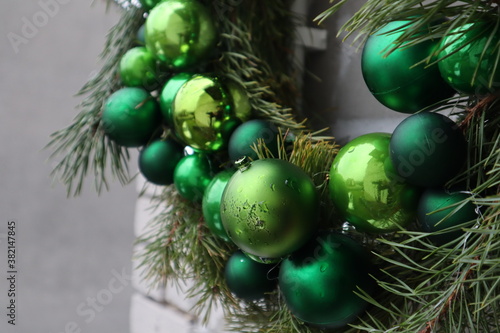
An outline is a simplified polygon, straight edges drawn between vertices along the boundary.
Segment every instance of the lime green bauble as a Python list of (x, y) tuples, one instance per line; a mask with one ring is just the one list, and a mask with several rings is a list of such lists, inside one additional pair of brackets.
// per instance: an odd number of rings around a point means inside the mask
[(183, 147), (171, 140), (156, 140), (142, 150), (139, 156), (139, 170), (146, 179), (151, 182), (158, 185), (168, 185), (173, 183), (173, 175), (176, 166), (183, 156)]
[(443, 185), (457, 174), (465, 163), (467, 148), (465, 139), (460, 129), (450, 118), (437, 113), (423, 112), (411, 116), (402, 121), (396, 128), (391, 138), (390, 145), (391, 159), (398, 174), (411, 184), (422, 187), (437, 187)]
[(172, 115), (175, 132), (179, 139), (196, 150), (205, 151), (216, 151), (226, 147), (229, 138), (234, 129), (243, 121), (236, 111), (237, 107), (234, 106), (230, 92), (226, 85), (219, 79), (215, 77), (197, 75), (190, 79), (181, 86), (176, 95), (172, 107)]
[(278, 156), (278, 138), (277, 140), (278, 131), (277, 127), (271, 122), (264, 120), (250, 120), (238, 126), (229, 139), (228, 148), (229, 156), (232, 161), (235, 161), (245, 156), (249, 157), (253, 160), (257, 159), (257, 154), (251, 147), (258, 142), (258, 139), (262, 139), (274, 156)]
[(156, 5), (165, 0), (139, 0), (142, 6), (145, 11), (148, 11), (155, 7)]
[(102, 122), (105, 133), (109, 138), (118, 144), (127, 147), (136, 147), (144, 145), (149, 141), (161, 122), (161, 116), (158, 105), (148, 92), (140, 88), (124, 88), (117, 91), (110, 96), (105, 104), (102, 116)]
[(215, 48), (218, 36), (213, 20), (209, 12), (202, 4), (195, 0), (168, 0), (160, 3), (152, 9), (146, 21), (146, 34), (145, 32), (146, 45), (155, 56), (174, 70), (181, 70), (198, 64), (206, 58)]
[(454, 91), (442, 80), (437, 64), (427, 67), (425, 63), (412, 67), (433, 53), (440, 41), (429, 40), (409, 47), (402, 47), (396, 50), (386, 57), (386, 53), (393, 47), (396, 40), (405, 32), (407, 21), (394, 21), (386, 25), (369, 37), (364, 47), (362, 55), (362, 71), (363, 77), (370, 91), (379, 102), (392, 110), (405, 113), (412, 113), (429, 107), (453, 95)]
[(492, 33), (496, 23), (478, 22), (474, 22), (459, 27), (453, 30), (443, 39), (442, 46), (447, 46), (439, 53), (439, 58), (443, 58), (438, 64), (443, 79), (452, 87), (459, 92), (466, 94), (484, 94), (488, 92), (497, 90), (500, 86), (500, 68), (498, 65), (498, 52), (497, 45), (500, 41), (500, 32)]
[(183, 157), (178, 163), (174, 171), (174, 183), (179, 194), (186, 199), (195, 202), (201, 202), (205, 191), (213, 176), (213, 174), (210, 162), (208, 158), (205, 154), (194, 154)]
[(122, 58), (120, 62), (120, 75), (123, 85), (130, 87), (143, 87), (148, 90), (154, 90), (158, 85), (158, 81), (156, 61), (154, 57), (146, 47), (136, 47), (127, 51)]
[(390, 158), (389, 147), (391, 135), (384, 133), (371, 133), (356, 138), (343, 147), (335, 158), (330, 171), (329, 190), (333, 202), (341, 216), (361, 231), (380, 233), (393, 231), (405, 226), (414, 219), (418, 196), (418, 191), (413, 187), (399, 180)]
[(318, 237), (283, 261), (280, 268), (279, 285), (287, 306), (296, 317), (305, 322), (327, 328), (335, 328), (344, 326), (356, 319), (367, 306), (367, 302), (355, 294), (362, 290), (370, 294), (374, 287), (374, 281), (369, 275), (371, 271), (371, 264), (369, 256), (362, 246), (347, 236), (333, 233), (326, 233)]
[(202, 204), (202, 210), (205, 221), (207, 225), (213, 234), (229, 242), (229, 238), (222, 224), (220, 213), (220, 206), (223, 192), (230, 178), (234, 174), (235, 170), (229, 169), (220, 172), (216, 174), (208, 185), (204, 193)]
[(162, 90), (159, 101), (161, 110), (164, 118), (169, 126), (173, 128), (174, 124), (173, 120), (172, 107), (173, 102), (177, 93), (183, 84), (187, 82), (193, 75), (188, 73), (180, 73), (175, 75), (168, 80)]
[(277, 283), (277, 279), (273, 279), (270, 272), (276, 265), (269, 265), (258, 263), (252, 260), (240, 251), (236, 251), (229, 259), (225, 268), (225, 278), (229, 290), (239, 298), (250, 301), (260, 299), (264, 297), (266, 293), (272, 292), (276, 287)]
[(456, 239), (464, 233), (461, 228), (470, 227), (475, 223), (478, 217), (476, 210), (476, 205), (470, 201), (463, 204), (464, 200), (470, 199), (470, 194), (458, 192), (449, 192), (442, 189), (428, 189), (423, 193), (418, 206), (418, 220), (423, 230), (427, 232), (433, 232), (444, 231), (428, 237), (437, 245), (443, 245)]
[(276, 159), (263, 159), (243, 164), (230, 179), (224, 191), (221, 202), (221, 214), (222, 222), (231, 240), (242, 250), (251, 255), (263, 258), (281, 258), (293, 252), (305, 244), (316, 230), (318, 225), (318, 217), (319, 199), (315, 186), (309, 176), (301, 169), (288, 161)]

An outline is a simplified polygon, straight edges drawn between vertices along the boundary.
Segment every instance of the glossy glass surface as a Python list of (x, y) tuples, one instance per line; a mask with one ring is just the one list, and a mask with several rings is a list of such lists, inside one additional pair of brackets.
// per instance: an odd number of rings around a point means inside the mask
[(213, 176), (213, 175), (210, 163), (206, 155), (202, 154), (194, 154), (183, 157), (178, 163), (174, 171), (174, 183), (178, 192), (185, 198), (190, 201), (201, 202), (205, 191)]
[(140, 152), (139, 159), (139, 170), (146, 179), (151, 182), (158, 185), (168, 185), (173, 183), (173, 175), (176, 166), (183, 156), (183, 147), (171, 140), (158, 140), (151, 143)]
[(154, 90), (158, 85), (156, 61), (153, 55), (144, 47), (136, 47), (127, 51), (122, 58), (120, 62), (120, 75), (123, 85), (130, 87), (143, 87), (148, 90)]

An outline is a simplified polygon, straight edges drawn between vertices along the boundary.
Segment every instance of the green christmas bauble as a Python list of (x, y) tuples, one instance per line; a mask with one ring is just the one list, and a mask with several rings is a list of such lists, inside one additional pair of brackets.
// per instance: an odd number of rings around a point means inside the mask
[(161, 110), (164, 118), (169, 126), (173, 128), (174, 124), (172, 110), (172, 105), (176, 95), (182, 85), (186, 83), (193, 75), (188, 73), (180, 73), (175, 75), (168, 80), (162, 90), (159, 101)]
[(374, 283), (370, 276), (372, 265), (368, 254), (361, 245), (347, 236), (333, 233), (327, 233), (318, 237), (283, 261), (280, 268), (279, 281), (279, 286), (288, 307), (293, 314), (302, 321), (322, 327), (333, 328), (342, 327), (356, 319), (367, 306), (367, 302), (355, 294), (360, 289), (370, 294), (373, 290)]
[(390, 142), (390, 153), (391, 159), (398, 174), (411, 184), (423, 187), (435, 187), (443, 185), (457, 174), (465, 162), (467, 149), (465, 138), (456, 124), (446, 116), (437, 113), (426, 112), (413, 115), (402, 121), (395, 129)]
[(241, 164), (238, 170), (230, 179), (224, 191), (221, 202), (221, 216), (223, 225), (230, 238), (240, 249), (253, 256), (264, 258), (281, 258), (295, 251), (305, 244), (317, 229), (318, 219), (319, 198), (315, 186), (309, 176), (301, 169), (288, 161), (276, 159), (265, 159)]
[(497, 90), (500, 84), (500, 69), (497, 63), (498, 51), (496, 46), (500, 41), (500, 32), (492, 33), (496, 23), (494, 22), (475, 22), (453, 29), (443, 40), (441, 45), (446, 47), (439, 53), (439, 58), (445, 57), (438, 63), (439, 69), (444, 80), (452, 87), (459, 92), (467, 94), (484, 94), (490, 91)]
[(117, 91), (110, 96), (105, 104), (102, 119), (103, 128), (108, 138), (125, 147), (137, 147), (146, 144), (150, 139), (161, 122), (161, 117), (158, 105), (148, 92), (140, 88), (127, 87)]
[(142, 150), (139, 156), (139, 169), (143, 176), (149, 181), (158, 185), (168, 185), (173, 183), (173, 175), (176, 166), (183, 156), (183, 148), (175, 142), (171, 140), (156, 140)]
[(386, 133), (369, 133), (361, 136), (353, 140), (340, 149), (331, 166), (329, 186), (330, 196), (340, 215), (361, 231), (376, 233), (390, 232), (405, 226), (414, 218), (418, 197), (417, 189), (403, 182), (400, 182), (390, 158), (389, 147), (391, 135)]
[(139, 0), (142, 6), (145, 11), (148, 11), (155, 7), (156, 5), (165, 0)]
[(229, 290), (239, 298), (250, 301), (260, 299), (264, 297), (266, 293), (272, 292), (276, 287), (277, 284), (276, 279), (272, 279), (270, 272), (275, 266), (258, 263), (252, 260), (240, 251), (236, 251), (229, 259), (225, 267), (225, 278)]
[(437, 64), (427, 67), (424, 62), (414, 67), (413, 66), (425, 59), (434, 52), (438, 44), (438, 40), (430, 40), (408, 47), (400, 47), (385, 57), (388, 50), (395, 46), (395, 41), (405, 32), (408, 21), (395, 21), (389, 23), (368, 38), (362, 53), (362, 73), (366, 84), (373, 96), (381, 103), (392, 110), (405, 113), (412, 113), (429, 107), (453, 95), (454, 91), (442, 80)]
[(146, 47), (136, 47), (127, 51), (121, 59), (119, 69), (121, 78), (123, 85), (130, 87), (143, 87), (148, 90), (152, 90), (157, 87), (158, 83), (156, 61), (154, 57)]
[(257, 154), (251, 147), (258, 142), (258, 138), (264, 140), (266, 146), (270, 149), (274, 156), (278, 156), (278, 139), (277, 141), (278, 130), (274, 124), (265, 120), (250, 120), (238, 126), (229, 139), (228, 148), (229, 156), (231, 160), (235, 161), (245, 156), (246, 156), (253, 160), (257, 159)]
[(218, 35), (212, 18), (206, 7), (196, 0), (168, 0), (160, 3), (152, 9), (146, 21), (146, 29), (145, 38), (148, 49), (160, 60), (175, 70), (181, 70), (198, 64), (208, 56), (214, 49), (216, 44)]
[(451, 227), (451, 230), (429, 236), (429, 237), (436, 245), (443, 245), (456, 239), (462, 235), (463, 231), (457, 227), (471, 227), (477, 219), (478, 215), (476, 211), (476, 205), (469, 201), (462, 205), (461, 202), (470, 198), (469, 194), (458, 192), (449, 192), (443, 189), (428, 189), (423, 193), (418, 205), (417, 217), (422, 229), (427, 232), (436, 232), (445, 230)]
[(178, 162), (174, 172), (174, 183), (179, 194), (186, 199), (195, 202), (201, 202), (205, 191), (213, 176), (212, 168), (208, 157), (204, 154), (195, 154), (191, 155), (185, 156)]
[(220, 172), (216, 174), (208, 185), (204, 193), (202, 204), (202, 210), (205, 221), (212, 233), (224, 240), (229, 242), (229, 238), (222, 224), (220, 213), (221, 200), (223, 192), (230, 178), (234, 174), (235, 170), (229, 169)]
[(237, 113), (237, 108), (232, 102), (232, 97), (226, 85), (222, 83), (220, 79), (216, 77), (197, 75), (190, 79), (181, 86), (176, 95), (172, 107), (172, 115), (175, 132), (181, 141), (197, 150), (206, 151), (217, 151), (226, 147), (227, 143), (231, 134), (238, 125), (243, 121), (242, 116)]

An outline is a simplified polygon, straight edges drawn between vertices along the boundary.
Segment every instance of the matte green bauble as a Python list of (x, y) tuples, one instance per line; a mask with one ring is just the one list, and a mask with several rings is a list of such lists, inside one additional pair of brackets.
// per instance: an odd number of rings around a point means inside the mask
[(171, 0), (160, 3), (152, 9), (146, 21), (146, 33), (145, 35), (147, 48), (160, 60), (175, 70), (181, 70), (200, 63), (203, 60), (212, 52), (216, 44), (218, 35), (213, 20), (207, 8), (197, 1), (193, 0)]
[(288, 161), (276, 159), (265, 159), (242, 164), (229, 181), (224, 191), (221, 202), (221, 214), (222, 222), (231, 240), (242, 250), (251, 255), (264, 258), (281, 258), (293, 252), (305, 244), (317, 229), (319, 200), (315, 186), (309, 176), (301, 169)]
[(239, 298), (250, 301), (260, 299), (264, 297), (266, 293), (272, 292), (275, 289), (277, 284), (276, 279), (272, 279), (269, 272), (276, 266), (258, 263), (252, 260), (240, 251), (236, 251), (229, 259), (225, 268), (225, 278), (229, 290)]
[(415, 215), (415, 210), (418, 200), (418, 191), (411, 186), (399, 181), (391, 161), (389, 152), (390, 134), (384, 133), (371, 133), (359, 137), (351, 141), (341, 149), (335, 158), (330, 171), (329, 189), (331, 198), (339, 213), (360, 231), (376, 233), (383, 233), (398, 230), (411, 222)]
[(151, 10), (153, 8), (159, 3), (166, 0), (139, 0), (144, 10), (147, 11)]
[(205, 154), (195, 154), (191, 155), (185, 156), (178, 162), (174, 172), (174, 183), (178, 192), (186, 199), (191, 201), (198, 202), (202, 201), (205, 190), (212, 179), (213, 174), (210, 162), (208, 158)]
[(471, 227), (475, 222), (478, 216), (475, 205), (470, 201), (462, 204), (464, 200), (470, 199), (470, 195), (465, 193), (457, 192), (449, 192), (442, 189), (428, 189), (423, 193), (419, 203), (417, 216), (422, 229), (427, 232), (436, 232), (455, 227), (453, 230), (433, 235), (429, 237), (435, 244), (442, 245), (455, 240), (464, 233), (459, 227)]
[(140, 88), (133, 88), (129, 87), (118, 90), (109, 97), (104, 107), (102, 118), (103, 127), (107, 136), (118, 144), (127, 147), (137, 147), (146, 144), (160, 124), (161, 116), (158, 105), (148, 92)]
[(492, 35), (492, 32), (495, 27), (495, 23), (477, 22), (473, 22), (459, 27), (453, 30), (443, 39), (442, 46), (446, 46), (439, 54), (440, 58), (445, 57), (438, 64), (443, 79), (452, 87), (459, 92), (467, 94), (484, 94), (490, 91), (497, 90), (500, 84), (500, 69), (497, 64), (498, 50), (496, 46), (500, 41), (500, 32), (498, 31)]
[(173, 175), (176, 166), (183, 156), (183, 147), (171, 140), (156, 140), (142, 150), (139, 156), (139, 169), (143, 176), (149, 181), (158, 185), (168, 185), (173, 183)]
[(187, 73), (180, 73), (175, 75), (169, 79), (162, 90), (159, 101), (161, 110), (164, 118), (169, 126), (173, 128), (174, 124), (172, 110), (172, 105), (176, 95), (182, 85), (186, 83), (194, 75)]
[(246, 156), (253, 160), (257, 159), (257, 154), (251, 147), (258, 142), (258, 139), (262, 139), (273, 154), (275, 156), (277, 156), (278, 150), (278, 139), (277, 141), (278, 130), (275, 125), (268, 121), (264, 120), (250, 120), (238, 126), (229, 139), (228, 148), (229, 156), (231, 160), (236, 161), (242, 157)]
[(202, 210), (205, 221), (212, 233), (224, 240), (229, 242), (229, 238), (224, 228), (221, 220), (220, 211), (221, 201), (223, 192), (229, 180), (236, 170), (229, 169), (220, 172), (216, 174), (208, 185), (204, 193), (202, 204)]
[(318, 237), (283, 261), (280, 268), (279, 285), (287, 306), (294, 315), (302, 321), (322, 327), (333, 328), (342, 327), (356, 319), (367, 306), (367, 302), (355, 294), (360, 289), (370, 294), (375, 286), (370, 276), (372, 267), (369, 256), (362, 246), (348, 236), (332, 233), (328, 233)]
[(158, 83), (156, 61), (154, 57), (146, 47), (136, 47), (127, 51), (122, 58), (120, 62), (120, 68), (119, 66), (120, 75), (123, 85), (130, 87), (143, 87), (148, 90), (151, 90), (157, 87)]
[(414, 114), (402, 121), (395, 129), (390, 142), (390, 149), (391, 159), (398, 174), (411, 184), (423, 187), (435, 187), (443, 185), (457, 174), (465, 163), (467, 146), (465, 139), (461, 131), (453, 121), (444, 115), (428, 112)]
[(240, 116), (236, 114), (236, 109), (233, 104), (231, 95), (225, 84), (224, 84), (216, 77), (197, 75), (190, 79), (181, 86), (176, 95), (172, 107), (172, 114), (174, 129), (179, 139), (196, 150), (207, 151), (216, 151), (226, 147), (231, 134), (238, 125), (243, 121)]
[(412, 113), (429, 107), (453, 95), (454, 91), (442, 79), (437, 65), (426, 67), (425, 63), (412, 67), (425, 59), (435, 50), (439, 42), (438, 40), (428, 40), (410, 47), (400, 47), (386, 57), (386, 53), (395, 46), (395, 42), (405, 31), (408, 21), (394, 21), (386, 25), (368, 38), (362, 53), (362, 75), (370, 91), (379, 102), (392, 110), (405, 113)]

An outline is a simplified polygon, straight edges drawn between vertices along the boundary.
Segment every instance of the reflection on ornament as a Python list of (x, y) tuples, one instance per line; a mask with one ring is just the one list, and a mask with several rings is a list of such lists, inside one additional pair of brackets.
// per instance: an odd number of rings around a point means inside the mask
[(186, 199), (195, 202), (201, 202), (205, 191), (213, 176), (213, 174), (209, 159), (205, 154), (194, 154), (183, 157), (178, 163), (174, 171), (174, 183), (179, 194)]

